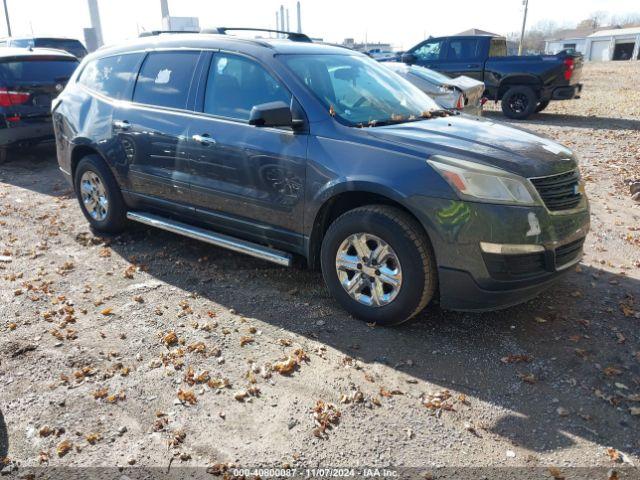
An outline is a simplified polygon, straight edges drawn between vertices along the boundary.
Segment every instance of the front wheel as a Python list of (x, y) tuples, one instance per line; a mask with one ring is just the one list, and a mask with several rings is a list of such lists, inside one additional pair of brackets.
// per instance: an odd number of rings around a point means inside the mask
[(387, 206), (365, 206), (347, 212), (333, 222), (326, 233), (322, 243), (321, 264), (324, 279), (330, 292), (342, 307), (357, 318), (381, 325), (392, 325), (402, 323), (419, 313), (432, 299), (437, 283), (436, 268), (431, 246), (426, 235), (416, 220), (402, 210)]
[(510, 87), (504, 95), (501, 102), (502, 111), (506, 117), (519, 120), (526, 119), (534, 113), (538, 103), (538, 98), (535, 92), (531, 87), (525, 86)]

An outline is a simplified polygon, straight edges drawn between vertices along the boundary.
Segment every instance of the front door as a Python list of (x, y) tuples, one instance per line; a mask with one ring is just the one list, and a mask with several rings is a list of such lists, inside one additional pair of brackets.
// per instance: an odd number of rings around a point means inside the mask
[(309, 135), (286, 128), (268, 128), (251, 126), (248, 122), (252, 106), (275, 101), (283, 101), (291, 105), (292, 95), (268, 70), (256, 61), (244, 56), (220, 52), (212, 55), (209, 69), (203, 75), (203, 82), (206, 86), (200, 101), (200, 114), (190, 123), (189, 136), (193, 175), (191, 182), (192, 198), (200, 217), (220, 229), (261, 242), (284, 246), (300, 246), (302, 241), (303, 209), (307, 143)]
[(415, 64), (421, 66), (435, 70), (440, 71), (442, 65), (441, 64), (445, 59), (445, 53), (446, 39), (429, 39), (413, 48), (409, 53), (415, 54)]
[(142, 65), (133, 95), (133, 102), (118, 106), (113, 117), (113, 127), (117, 134), (128, 165), (129, 190), (141, 201), (169, 208), (189, 204), (189, 194), (190, 165), (186, 153), (188, 134), (188, 123), (193, 114), (188, 110), (191, 84), (200, 55), (200, 51), (160, 51), (149, 53)]

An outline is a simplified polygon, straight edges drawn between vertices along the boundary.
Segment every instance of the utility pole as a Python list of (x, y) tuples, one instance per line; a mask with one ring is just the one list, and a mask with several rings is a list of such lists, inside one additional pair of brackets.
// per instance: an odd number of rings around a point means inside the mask
[(527, 17), (528, 7), (528, 0), (523, 0), (524, 10), (523, 20), (521, 34), (518, 51), (518, 55), (520, 56), (522, 55), (524, 38)]
[(4, 9), (6, 21), (7, 29), (7, 35), (10, 36), (12, 35), (10, 23), (9, 14), (7, 6), (7, 0), (3, 0), (4, 5)]
[(297, 31), (298, 33), (302, 33), (301, 22), (301, 8), (300, 1), (298, 1), (297, 4)]

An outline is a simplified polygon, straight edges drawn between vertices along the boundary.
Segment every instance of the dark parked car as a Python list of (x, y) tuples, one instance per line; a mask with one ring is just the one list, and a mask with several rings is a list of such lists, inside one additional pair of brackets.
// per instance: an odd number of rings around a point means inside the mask
[(94, 229), (111, 232), (122, 231), (128, 219), (289, 266), (293, 255), (304, 257), (310, 266), (320, 268), (331, 294), (354, 316), (381, 324), (399, 323), (417, 314), (437, 296), (445, 309), (482, 310), (518, 304), (536, 295), (579, 261), (589, 225), (589, 211), (574, 153), (551, 140), (493, 122), (445, 112), (413, 85), (369, 57), (346, 49), (308, 43), (298, 34), (294, 40), (245, 39), (223, 35), (158, 35), (101, 50), (87, 57), (53, 106), (59, 165), (77, 192), (81, 209)]
[(523, 119), (546, 108), (551, 100), (565, 100), (578, 98), (582, 88), (580, 81), (583, 59), (581, 55), (575, 52), (564, 51), (554, 55), (507, 56), (506, 38), (485, 35), (430, 38), (415, 46), (401, 57), (404, 63), (420, 65), (446, 74), (453, 77), (465, 75), (484, 82), (486, 86), (486, 95), (489, 99), (501, 102), (503, 112), (508, 118)]
[(61, 50), (69, 53), (80, 59), (84, 58), (88, 53), (84, 45), (77, 39), (53, 37), (7, 37), (0, 40), (0, 47), (33, 48), (44, 48)]
[(0, 164), (6, 162), (8, 149), (42, 142), (55, 140), (51, 119), (51, 100), (60, 93), (78, 65), (77, 58), (62, 51), (42, 49), (26, 50), (28, 49), (7, 48), (0, 50)]

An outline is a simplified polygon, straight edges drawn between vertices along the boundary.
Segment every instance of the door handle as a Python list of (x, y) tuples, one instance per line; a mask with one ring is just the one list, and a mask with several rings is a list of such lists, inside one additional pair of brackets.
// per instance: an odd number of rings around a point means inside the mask
[(478, 68), (481, 66), (478, 64), (469, 64), (465, 67), (470, 68)]
[(117, 120), (113, 121), (113, 126), (115, 129), (122, 130), (129, 130), (131, 126), (131, 125), (128, 121), (124, 120)]
[(215, 139), (211, 138), (209, 135), (205, 134), (201, 135), (194, 135), (192, 136), (192, 140), (196, 142), (206, 146), (210, 145), (214, 145), (217, 143)]

